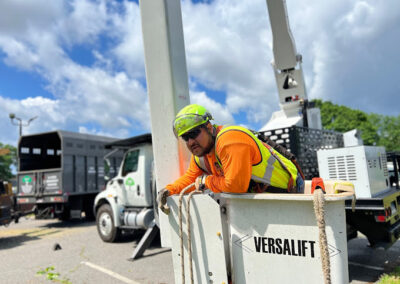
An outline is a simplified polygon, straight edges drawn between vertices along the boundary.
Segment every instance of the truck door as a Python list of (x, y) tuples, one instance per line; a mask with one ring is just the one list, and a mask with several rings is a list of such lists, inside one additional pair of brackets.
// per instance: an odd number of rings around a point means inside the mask
[(61, 193), (61, 172), (59, 171), (51, 171), (47, 172), (44, 172), (41, 177), (42, 179), (41, 183), (43, 188), (43, 191), (48, 194), (55, 193)]
[(18, 179), (19, 179), (18, 183), (19, 187), (18, 192), (23, 195), (34, 195), (38, 190), (39, 184), (37, 178), (37, 173), (23, 173), (18, 175)]
[(124, 197), (122, 201), (125, 206), (137, 206), (137, 198), (139, 197), (141, 188), (140, 183), (140, 176), (141, 178), (140, 171), (144, 169), (139, 169), (139, 159), (140, 149), (135, 149), (127, 153), (125, 157), (121, 174), (123, 180), (123, 184), (120, 183), (123, 193)]

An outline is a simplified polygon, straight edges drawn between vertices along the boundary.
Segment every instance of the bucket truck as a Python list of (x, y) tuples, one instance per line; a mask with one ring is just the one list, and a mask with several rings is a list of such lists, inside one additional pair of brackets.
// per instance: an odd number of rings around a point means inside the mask
[[(320, 270), (309, 268), (311, 263), (318, 268), (320, 256), (315, 254), (314, 245), (319, 246), (315, 238), (317, 234), (309, 237), (304, 233), (315, 232), (315, 221), (312, 226), (309, 216), (300, 216), (297, 208), (285, 217), (271, 220), (262, 217), (277, 215), (254, 211), (252, 206), (257, 203), (262, 209), (273, 208), (262, 201), (274, 197), (263, 194), (250, 194), (236, 195), (222, 194), (221, 196), (193, 195), (193, 205), (189, 211), (189, 196), (185, 201), (189, 216), (183, 218), (188, 226), (188, 232), (178, 238), (177, 233), (179, 227), (177, 217), (178, 197), (171, 197), (166, 200), (171, 209), (171, 215), (160, 214), (161, 243), (165, 247), (172, 247), (176, 283), (185, 283), (185, 279), (180, 280), (179, 274), (185, 275), (188, 266), (186, 260), (182, 260), (179, 266), (179, 258), (188, 255), (193, 246), (193, 260), (189, 261), (190, 267), (194, 267), (192, 283), (272, 283), (290, 283), (297, 282), (322, 283)], [(188, 156), (179, 140), (174, 137), (171, 130), (171, 123), (179, 110), (189, 103), (188, 80), (186, 69), (184, 45), (179, 0), (160, 1), (145, 1), (140, 1), (145, 59), (146, 75), (150, 106), (155, 164), (157, 184), (159, 190), (178, 177), (187, 167)], [(337, 199), (337, 208), (340, 213), (329, 215), (339, 217), (341, 228), (328, 231), (336, 235), (339, 231), (338, 239), (328, 241), (334, 243), (335, 252), (341, 254), (331, 265), (340, 271), (334, 271), (333, 283), (344, 283), (348, 281), (347, 264), (347, 249), (344, 231), (344, 199)], [(278, 248), (282, 243), (285, 247), (285, 255), (299, 256), (294, 247), (295, 243), (304, 245), (304, 251), (312, 252), (303, 258), (291, 258), (269, 255), (271, 252), (281, 254), (282, 250)], [(287, 75), (287, 83), (289, 87), (294, 87), (299, 74), (290, 67), (286, 67), (281, 71)], [(181, 244), (179, 253), (179, 239), (189, 241), (189, 219), (193, 222), (192, 246)], [(303, 206), (302, 202), (283, 201), (278, 198), (271, 202), (282, 208), (279, 204)], [(289, 103), (296, 107), (298, 98), (294, 97)], [(300, 117), (292, 120), (303, 125)], [(294, 232), (293, 227), (298, 227), (302, 232)], [(290, 242), (295, 253), (289, 252)], [(291, 267), (292, 273), (287, 273), (287, 267)], [(285, 115), (294, 116), (289, 110)], [(242, 210), (233, 209), (237, 204)], [(280, 245), (275, 250), (275, 242)], [(234, 225), (237, 216), (239, 222)], [(280, 6), (285, 11), (283, 2)], [(262, 218), (251, 218), (258, 215)], [(276, 229), (282, 229), (280, 234)], [(312, 196), (304, 198), (310, 200)], [(310, 213), (309, 209), (303, 211)]]
[(275, 142), (289, 149), (296, 157), (307, 179), (319, 176), (325, 179), (339, 179), (354, 182), (357, 199), (354, 211), (348, 202), (346, 215), (348, 239), (357, 236), (357, 230), (367, 236), (371, 246), (380, 246), (387, 247), (394, 243), (400, 236), (400, 193), (398, 185), (398, 171), (394, 170), (395, 175), (390, 178), (387, 167), (388, 157), (393, 168), (398, 170), (399, 154), (393, 153), (387, 156), (384, 147), (363, 146), (358, 132), (354, 130), (343, 134), (331, 131), (322, 130), (320, 111), (308, 102), (302, 68), (302, 56), (297, 53), (294, 40), (289, 26), (285, 2), (284, 0), (267, 0), (268, 9), (273, 39), (273, 51), (274, 59), (272, 63), (275, 75), (279, 98), (280, 111), (273, 113), (269, 122), (259, 131)]
[[(138, 137), (110, 144), (110, 147), (125, 147), (126, 153), (117, 177), (108, 182), (106, 189), (96, 197), (95, 210), (99, 234), (104, 241), (115, 241), (122, 230), (148, 229), (149, 235), (154, 235), (154, 224), (150, 219), (158, 210), (151, 210), (155, 204), (155, 187), (151, 188), (149, 183), (156, 183), (162, 187), (179, 177), (187, 167), (189, 155), (184, 145), (172, 135), (171, 123), (179, 110), (189, 103), (189, 96), (179, 1), (140, 1), (141, 9), (147, 83), (150, 102), (152, 130), (152, 139), (146, 139)], [(317, 159), (317, 150), (344, 147), (343, 134), (322, 130), (319, 109), (313, 107), (308, 102), (302, 68), (302, 56), (297, 53), (288, 21), (285, 0), (267, 0), (274, 43), (273, 51), (274, 57), (273, 65), (279, 95), (280, 111), (274, 113), (271, 119), (260, 131), (268, 136), (277, 143), (285, 146), (296, 155), (308, 179), (318, 176), (320, 171)], [(360, 198), (356, 204), (356, 214), (362, 218), (363, 213), (372, 216), (380, 216), (381, 212), (389, 212), (389, 208), (393, 207), (390, 218), (385, 218), (385, 222), (389, 220), (393, 224), (384, 229), (382, 225), (379, 229), (382, 234), (380, 239), (367, 235), (372, 243), (382, 242), (391, 243), (396, 239), (396, 231), (392, 225), (396, 224), (399, 200), (393, 195), (388, 203), (379, 198), (375, 199), (379, 204), (374, 207), (378, 211), (361, 211)], [(135, 171), (124, 171), (124, 167), (129, 164), (129, 160), (134, 151), (138, 151), (142, 154), (135, 154), (137, 167)], [(153, 158), (151, 151), (151, 140), (155, 163), (155, 178), (150, 182), (150, 165)], [(169, 225), (165, 214), (160, 214), (159, 224), (161, 228)], [(163, 246), (170, 246), (171, 242), (170, 236), (166, 233), (161, 240)], [(349, 232), (362, 229), (348, 225)], [(353, 216), (349, 207), (347, 211), (348, 216)], [(134, 183), (128, 179), (135, 174)], [(384, 154), (377, 158), (384, 162)], [(376, 197), (370, 197), (365, 200), (370, 200)], [(335, 178), (348, 179), (341, 176)], [(381, 216), (377, 220), (383, 220)]]

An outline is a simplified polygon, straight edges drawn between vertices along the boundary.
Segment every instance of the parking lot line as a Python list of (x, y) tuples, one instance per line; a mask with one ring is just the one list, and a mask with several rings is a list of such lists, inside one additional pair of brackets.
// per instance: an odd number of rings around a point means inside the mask
[(84, 264), (92, 268), (102, 272), (121, 281), (125, 283), (132, 284), (141, 284), (137, 282), (136, 282), (121, 275), (112, 271), (87, 261), (82, 261), (81, 264)]
[(384, 268), (380, 267), (373, 266), (367, 265), (362, 264), (353, 262), (348, 262), (349, 265), (352, 265), (361, 267), (370, 269), (380, 271), (384, 271)]

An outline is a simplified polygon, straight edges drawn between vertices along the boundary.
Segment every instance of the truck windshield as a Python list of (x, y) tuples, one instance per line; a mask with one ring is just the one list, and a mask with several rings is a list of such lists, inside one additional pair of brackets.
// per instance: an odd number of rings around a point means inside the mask
[(137, 171), (138, 166), (139, 150), (136, 150), (128, 152), (125, 158), (125, 160), (122, 171), (122, 176), (124, 176), (129, 173)]

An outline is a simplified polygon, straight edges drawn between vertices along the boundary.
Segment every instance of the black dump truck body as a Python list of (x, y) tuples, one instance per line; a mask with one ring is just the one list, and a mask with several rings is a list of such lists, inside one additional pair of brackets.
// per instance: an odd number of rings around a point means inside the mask
[[(18, 184), (17, 201), (18, 205), (29, 204), (34, 204), (36, 218), (55, 218), (66, 219), (70, 217), (80, 217), (83, 210), (88, 217), (92, 217), (93, 202), (97, 193), (105, 187), (104, 172), (104, 156), (109, 151), (104, 149), (104, 145), (117, 139), (107, 137), (63, 131), (59, 130), (51, 132), (22, 136), (19, 141), (18, 150), (18, 169), (17, 180)], [(116, 158), (109, 172), (117, 172), (116, 167), (122, 159), (122, 154), (120, 158)]]

